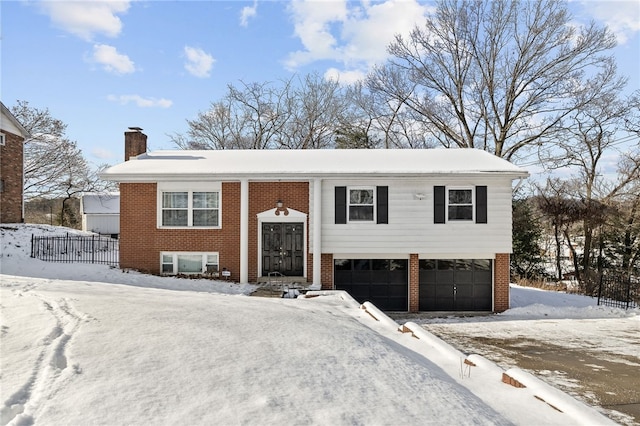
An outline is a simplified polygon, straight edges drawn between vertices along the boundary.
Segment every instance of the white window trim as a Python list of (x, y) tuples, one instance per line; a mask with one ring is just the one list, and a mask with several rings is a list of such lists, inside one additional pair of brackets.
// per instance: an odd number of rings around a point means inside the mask
[[(160, 182), (157, 187), (157, 228), (162, 229), (222, 229), (222, 186), (221, 182)], [(218, 226), (195, 226), (191, 225), (183, 226), (167, 226), (163, 225), (162, 220), (163, 204), (163, 192), (187, 192), (189, 200), (188, 203), (188, 222), (191, 223), (193, 209), (192, 205), (193, 201), (193, 192), (218, 192)]]
[[(346, 208), (347, 223), (351, 223), (356, 224), (360, 223), (365, 224), (375, 224), (377, 220), (377, 195), (376, 186), (348, 186), (346, 195), (347, 199)], [(372, 205), (373, 209), (373, 216), (372, 220), (351, 220), (350, 213), (351, 202), (350, 199), (350, 190), (371, 190), (373, 194), (373, 201)], [(363, 204), (360, 204), (356, 206), (363, 206)]]
[(5, 134), (0, 132), (0, 146), (4, 146), (6, 143), (6, 136)]
[[(176, 275), (180, 272), (177, 271), (178, 263), (178, 256), (183, 255), (200, 255), (202, 259), (201, 270), (200, 272), (195, 272), (187, 273), (183, 272), (180, 274), (191, 275), (197, 275), (202, 274), (206, 272), (207, 262), (208, 256), (216, 256), (216, 264), (220, 272), (220, 263), (219, 252), (197, 252), (179, 251), (175, 252), (171, 251), (165, 251), (160, 253), (160, 271), (162, 275)], [(173, 271), (170, 273), (163, 271), (164, 260), (164, 256), (172, 256)]]
[[(445, 207), (446, 223), (475, 223), (476, 208), (475, 191), (475, 187), (471, 186), (467, 187), (446, 187), (445, 200)], [(471, 202), (472, 214), (471, 219), (449, 219), (449, 192), (453, 190), (471, 190)], [(461, 205), (460, 203), (455, 205)], [(462, 205), (467, 205), (466, 203)]]

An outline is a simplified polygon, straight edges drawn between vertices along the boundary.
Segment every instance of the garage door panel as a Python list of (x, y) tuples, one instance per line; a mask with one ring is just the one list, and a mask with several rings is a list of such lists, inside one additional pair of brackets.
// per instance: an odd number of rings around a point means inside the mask
[(419, 310), (442, 311), (489, 311), (492, 307), (492, 261), (488, 259), (453, 259), (437, 260), (421, 259), (419, 263)]
[[(407, 311), (407, 300), (406, 296), (401, 298), (388, 298), (380, 301), (379, 304), (384, 302), (385, 306), (385, 310), (390, 311)], [(379, 307), (379, 305), (374, 302), (375, 305)]]
[(369, 293), (372, 298), (387, 298), (389, 295), (389, 290), (387, 286), (385, 285), (374, 285), (369, 287), (370, 290)]
[(399, 284), (406, 285), (408, 281), (408, 274), (406, 270), (394, 270), (388, 272), (388, 282), (394, 284)]
[(471, 283), (467, 284), (457, 284), (456, 287), (456, 296), (459, 298), (464, 297), (473, 298), (474, 296), (474, 285)]
[(464, 270), (466, 271), (456, 271), (455, 276), (454, 282), (459, 285), (462, 284), (472, 284), (474, 281), (474, 276), (472, 271), (468, 271)]
[(360, 303), (367, 301), (372, 303), (382, 310), (393, 311), (408, 311), (408, 260), (404, 259), (335, 259), (334, 264), (334, 283), (336, 289), (345, 290)]

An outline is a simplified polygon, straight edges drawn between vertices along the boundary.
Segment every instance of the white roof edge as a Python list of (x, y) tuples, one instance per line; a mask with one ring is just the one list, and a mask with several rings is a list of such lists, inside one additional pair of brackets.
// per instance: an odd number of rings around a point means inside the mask
[(281, 174), (240, 174), (206, 175), (165, 174), (157, 175), (121, 174), (101, 174), (100, 177), (105, 180), (126, 183), (150, 183), (168, 181), (239, 181), (245, 179), (252, 181), (271, 181), (275, 180), (292, 181), (303, 181), (316, 179), (371, 178), (377, 177), (394, 178), (419, 178), (445, 176), (451, 175), (462, 176), (477, 176), (484, 175), (493, 176), (510, 177), (512, 180), (528, 178), (530, 176), (529, 172), (486, 171), (468, 172), (453, 172), (423, 173), (408, 173), (402, 174), (380, 173), (333, 173), (321, 174), (315, 173), (311, 174), (289, 174), (285, 175)]
[(0, 101), (0, 109), (2, 113), (3, 114), (8, 117), (12, 124), (14, 124), (18, 129), (21, 133), (21, 136), (25, 139), (29, 137), (29, 133), (27, 131), (20, 123), (10, 110)]

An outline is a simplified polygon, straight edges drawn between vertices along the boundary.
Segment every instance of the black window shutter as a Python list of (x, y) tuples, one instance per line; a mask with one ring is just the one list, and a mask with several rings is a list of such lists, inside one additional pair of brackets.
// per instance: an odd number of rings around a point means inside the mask
[(434, 223), (439, 224), (445, 223), (445, 186), (434, 186)]
[(347, 193), (345, 186), (336, 186), (335, 189), (335, 224), (347, 224), (347, 197), (346, 199)]
[(476, 192), (476, 223), (480, 223), (483, 224), (487, 223), (487, 186), (476, 186), (475, 190)]
[(377, 224), (388, 224), (388, 186), (377, 186), (376, 190), (376, 194)]

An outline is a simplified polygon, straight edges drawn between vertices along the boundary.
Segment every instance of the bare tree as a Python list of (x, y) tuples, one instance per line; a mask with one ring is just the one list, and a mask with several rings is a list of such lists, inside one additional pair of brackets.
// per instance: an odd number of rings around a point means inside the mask
[[(379, 91), (369, 90), (363, 82), (357, 82), (348, 87), (347, 95), (350, 106), (351, 115), (349, 117), (352, 123), (360, 123), (360, 127), (367, 130), (369, 137), (381, 141), (380, 146), (387, 149), (392, 148), (420, 148), (431, 147), (425, 139), (425, 130), (422, 122), (413, 118), (411, 112), (402, 100), (387, 97)], [(402, 78), (396, 71), (394, 78)], [(411, 84), (406, 81), (402, 83)]]
[(398, 35), (388, 48), (392, 58), (385, 65), (374, 70), (367, 79), (370, 88), (406, 105), (414, 115), (414, 119), (423, 121), (434, 139), (446, 147), (469, 147), (483, 149), (509, 160), (521, 150), (533, 146), (556, 131), (561, 120), (589, 100), (589, 76), (613, 60), (609, 50), (615, 46), (615, 39), (608, 29), (591, 24), (581, 28), (574, 26), (564, 3), (551, 0), (498, 0), (470, 1), (442, 0), (437, 2), (435, 13), (427, 18), (423, 27), (415, 27), (407, 39)]
[(275, 148), (302, 149), (332, 147), (335, 131), (344, 120), (347, 108), (342, 87), (336, 81), (323, 79), (319, 74), (313, 73), (301, 78), (295, 77), (275, 82), (251, 83), (240, 82), (240, 86), (229, 85), (227, 93), (222, 100), (213, 103), (207, 111), (200, 112), (195, 120), (187, 120), (189, 128), (186, 134), (175, 134), (170, 136), (175, 145), (184, 149), (271, 149)]
[(546, 223), (550, 226), (554, 241), (555, 255), (555, 264), (558, 280), (562, 280), (564, 273), (563, 265), (562, 261), (564, 257), (563, 252), (563, 246), (566, 243), (572, 255), (571, 257), (576, 275), (579, 275), (576, 249), (572, 239), (573, 232), (570, 231), (575, 223), (582, 218), (583, 210), (577, 200), (570, 197), (569, 195), (574, 193), (571, 183), (564, 180), (548, 178), (544, 187), (538, 185), (537, 206), (543, 217), (547, 219)]
[(66, 124), (60, 120), (52, 117), (48, 109), (40, 109), (32, 107), (25, 101), (18, 101), (16, 105), (11, 108), (13, 114), (31, 136), (24, 143), (24, 193), (25, 201), (42, 197), (56, 197), (61, 195), (60, 183), (66, 180), (70, 169), (79, 167), (88, 168), (86, 161), (76, 143), (66, 137)]
[[(619, 204), (619, 197), (627, 193), (631, 187), (636, 187), (640, 179), (640, 150), (621, 143), (636, 138), (633, 133), (628, 133), (624, 129), (635, 122), (640, 127), (634, 112), (638, 107), (636, 95), (626, 98), (622, 96), (621, 92), (625, 84), (624, 80), (617, 77), (614, 66), (608, 66), (592, 79), (594, 84), (590, 89), (589, 101), (567, 114), (555, 139), (547, 144), (545, 162), (549, 167), (575, 170), (579, 184), (576, 189), (576, 193), (582, 201), (586, 213), (582, 220), (582, 235), (584, 239), (584, 250), (581, 267), (583, 274), (589, 277), (594, 266), (594, 241), (600, 241), (600, 248), (605, 243), (603, 239), (603, 227), (608, 221), (606, 205), (612, 208)], [(621, 161), (616, 170), (606, 170), (603, 164), (607, 157), (617, 156)], [(601, 272), (601, 257), (596, 268)]]
[(18, 101), (16, 105), (11, 108), (13, 114), (28, 132), (30, 136), (24, 143), (24, 196), (26, 202), (37, 199), (50, 199), (59, 198), (63, 199), (60, 215), (62, 225), (71, 225), (68, 205), (68, 201), (84, 192), (103, 192), (115, 189), (114, 184), (109, 182), (103, 181), (98, 177), (98, 170), (107, 166), (100, 166), (96, 170), (92, 169), (84, 157), (76, 142), (69, 140), (66, 136), (66, 124), (60, 120), (52, 117), (48, 109), (40, 109), (32, 107), (25, 101)]
[(346, 106), (344, 93), (337, 80), (325, 80), (317, 71), (297, 80), (298, 84), (291, 90), (290, 103), (290, 116), (284, 124), (281, 146), (286, 148), (301, 149), (316, 149), (333, 147), (333, 138), (339, 123), (343, 121), (346, 113)]

